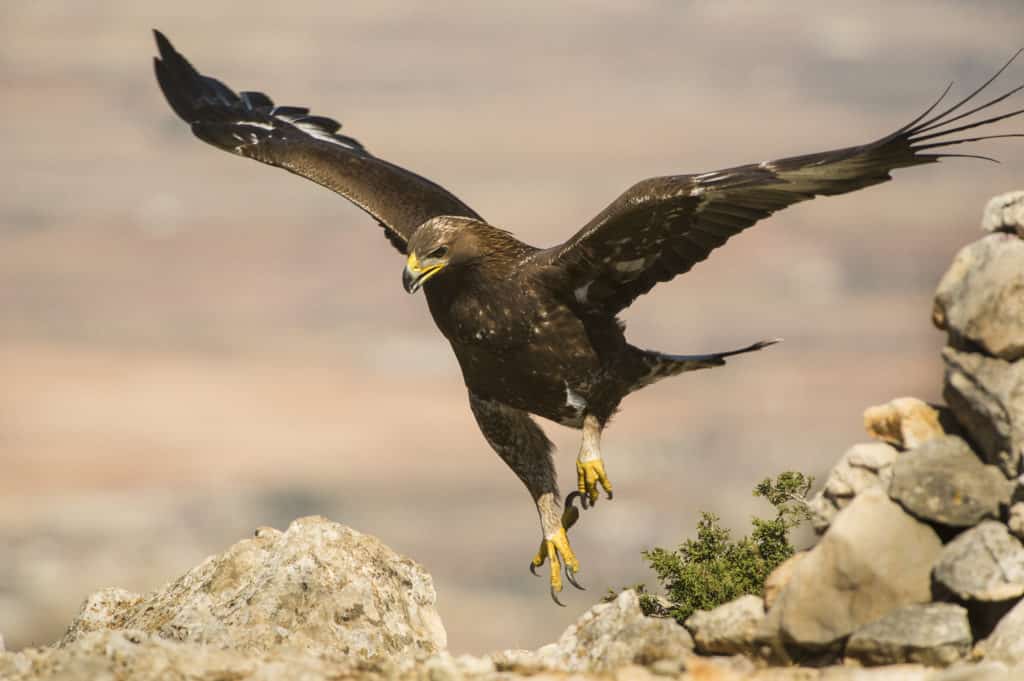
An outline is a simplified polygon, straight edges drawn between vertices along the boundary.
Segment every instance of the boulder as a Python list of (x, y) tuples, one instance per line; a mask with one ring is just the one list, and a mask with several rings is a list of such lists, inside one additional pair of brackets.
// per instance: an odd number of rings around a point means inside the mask
[(285, 532), (262, 527), (253, 538), (239, 542), (220, 555), (213, 556), (162, 589), (142, 597), (118, 590), (105, 590), (91, 596), (59, 645), (67, 648), (90, 633), (111, 629), (139, 631), (166, 639), (258, 654), (281, 648), (291, 648), (352, 664), (386, 663), (405, 667), (446, 647), (446, 635), (434, 603), (436, 598), (431, 578), (416, 562), (398, 555), (375, 538), (319, 517), (308, 517), (295, 520)]
[(975, 656), (983, 657), (988, 661), (998, 662), (1010, 665), (1024, 665), (1024, 601), (1020, 601), (1008, 612), (1003, 616), (988, 637), (978, 643), (975, 649)]
[(769, 612), (762, 629), (766, 637), (776, 630), (787, 646), (810, 650), (831, 648), (858, 628), (901, 606), (931, 601), (930, 571), (942, 548), (940, 539), (932, 528), (909, 515), (881, 489), (873, 488), (861, 493), (843, 510), (838, 513), (828, 531), (795, 567), (793, 575)]
[(706, 654), (750, 654), (755, 647), (758, 630), (765, 615), (764, 601), (758, 596), (746, 595), (708, 611), (697, 611), (686, 620), (685, 625), (693, 637), (698, 652)]
[(958, 420), (978, 448), (978, 453), (984, 461), (998, 466), (1008, 478), (1015, 478), (1020, 472), (1021, 455), (1024, 450), (1024, 361), (1009, 362), (975, 353), (962, 352), (946, 347), (942, 354), (947, 367), (943, 395)]
[(918, 398), (904, 397), (892, 400), (886, 404), (873, 406), (865, 410), (863, 417), (865, 429), (871, 437), (903, 449), (912, 449), (933, 438), (939, 437), (945, 434), (940, 421), (939, 413), (932, 407)]
[(897, 460), (892, 469), (892, 480), (889, 490), (890, 496), (916, 517), (951, 527), (972, 527), (985, 518), (998, 518), (1001, 507), (1008, 504), (1014, 487), (996, 466), (983, 464), (961, 438), (954, 436), (943, 436), (928, 441), (915, 450), (906, 453)]
[(900, 453), (890, 445), (880, 442), (855, 444), (842, 456), (829, 473), (824, 486), (808, 503), (812, 514), (812, 525), (819, 534), (825, 531), (838, 511), (846, 507), (856, 495), (868, 489), (879, 487), (887, 488), (891, 479), (891, 466)]
[(1011, 536), (1006, 526), (997, 521), (985, 521), (977, 526), (965, 531), (944, 547), (934, 569), (934, 578), (938, 584), (961, 599), (988, 602), (997, 602), (1017, 598), (1024, 595), (1024, 547), (1019, 540)]
[[(689, 633), (673, 619), (647, 617), (641, 611), (638, 596), (634, 590), (625, 590), (613, 601), (594, 605), (572, 625), (567, 628), (557, 642), (540, 648), (536, 653), (517, 656), (518, 664), (513, 667), (527, 672), (532, 664), (546, 670), (605, 673), (629, 665), (651, 666), (666, 660), (680, 670), (684, 659), (693, 653), (694, 643)], [(499, 668), (509, 668), (508, 660), (516, 655), (514, 650), (499, 655), (495, 662)]]
[(959, 605), (944, 603), (928, 603), (911, 605), (892, 611), (881, 618), (856, 630), (847, 642), (845, 656), (866, 665), (878, 665), (908, 663), (917, 663), (933, 666), (947, 666), (966, 656), (971, 649), (972, 637), (967, 610)]
[(977, 348), (984, 354), (1012, 362), (1024, 356), (1024, 238), (1000, 232), (988, 235), (961, 250), (939, 284), (933, 307), (933, 323), (948, 332), (951, 347), (962, 350)]
[(983, 212), (982, 230), (993, 232), (997, 231), (1015, 233), (1024, 238), (1024, 191), (1019, 190), (1006, 193), (993, 197), (986, 205)]

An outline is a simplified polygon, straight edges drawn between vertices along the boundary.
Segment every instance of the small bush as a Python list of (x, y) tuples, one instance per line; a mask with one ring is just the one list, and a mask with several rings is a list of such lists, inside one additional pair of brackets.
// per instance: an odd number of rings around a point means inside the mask
[(665, 593), (664, 599), (649, 593), (644, 585), (635, 585), (645, 614), (672, 617), (681, 623), (697, 609), (708, 610), (745, 594), (761, 595), (767, 577), (774, 568), (791, 556), (795, 551), (789, 540), (789, 532), (809, 517), (806, 496), (814, 479), (795, 472), (784, 472), (774, 480), (766, 479), (755, 487), (753, 495), (766, 499), (775, 509), (775, 517), (769, 520), (753, 517), (751, 534), (733, 542), (729, 530), (720, 526), (718, 516), (705, 512), (698, 523), (696, 539), (687, 539), (676, 549), (655, 548), (643, 553), (644, 559), (649, 563)]

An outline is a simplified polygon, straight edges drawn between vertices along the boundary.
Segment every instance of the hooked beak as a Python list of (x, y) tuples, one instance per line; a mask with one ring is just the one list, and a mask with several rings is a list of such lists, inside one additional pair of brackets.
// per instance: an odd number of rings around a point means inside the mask
[(402, 280), (404, 289), (411, 294), (419, 290), (428, 279), (445, 267), (446, 263), (442, 262), (437, 262), (426, 267), (422, 267), (416, 255), (410, 253), (402, 275)]

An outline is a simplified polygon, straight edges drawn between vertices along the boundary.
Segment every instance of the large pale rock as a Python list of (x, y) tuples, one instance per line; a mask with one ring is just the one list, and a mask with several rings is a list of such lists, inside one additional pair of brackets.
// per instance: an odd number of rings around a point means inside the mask
[(418, 564), (393, 552), (378, 540), (318, 516), (295, 520), (285, 532), (262, 527), (255, 537), (239, 542), (220, 555), (213, 556), (162, 589), (142, 597), (117, 590), (107, 590), (91, 596), (59, 645), (68, 647), (88, 633), (109, 629), (138, 630), (176, 641), (199, 643), (251, 653), (263, 653), (276, 648), (292, 648), (354, 663), (384, 663), (406, 665), (445, 648), (446, 634), (434, 605), (436, 598), (431, 578)]
[(764, 607), (766, 610), (772, 607), (780, 594), (788, 584), (794, 573), (797, 565), (806, 555), (808, 551), (801, 551), (794, 554), (777, 566), (768, 576), (765, 581), (763, 596)]
[(788, 646), (812, 650), (831, 647), (858, 628), (902, 606), (930, 601), (930, 570), (941, 550), (941, 541), (932, 528), (908, 515), (879, 488), (864, 491), (836, 516), (829, 530), (796, 566), (794, 574), (770, 611), (762, 629), (767, 637), (775, 629)]
[(1011, 536), (1006, 526), (996, 521), (985, 521), (961, 534), (943, 548), (941, 555), (933, 570), (936, 582), (961, 599), (991, 602), (1004, 601), (1024, 595), (1024, 547), (1019, 540)]
[(1024, 238), (1024, 191), (1018, 190), (995, 196), (984, 207), (981, 229), (992, 232), (998, 231), (1013, 232)]
[(697, 611), (686, 620), (685, 625), (693, 637), (698, 652), (706, 654), (750, 654), (754, 649), (760, 625), (765, 615), (764, 601), (758, 596), (746, 595), (708, 611)]
[(1014, 486), (996, 466), (983, 464), (961, 438), (954, 436), (945, 436), (927, 441), (915, 450), (903, 454), (893, 465), (889, 495), (916, 517), (952, 527), (971, 527), (986, 518), (998, 518), (1001, 506), (1008, 505)]
[(1020, 601), (1010, 611), (1005, 614), (987, 638), (977, 644), (975, 653), (989, 661), (1001, 662), (1010, 665), (1024, 665), (1024, 601)]
[(919, 663), (931, 666), (947, 666), (966, 656), (971, 649), (972, 637), (967, 611), (962, 606), (946, 603), (931, 603), (910, 605), (891, 612), (879, 619), (862, 627), (853, 633), (846, 645), (845, 656), (867, 665), (877, 665), (907, 663)]
[(975, 353), (960, 352), (948, 347), (943, 350), (943, 358), (946, 364), (946, 374), (943, 395), (956, 417), (979, 449), (979, 454), (985, 462), (999, 466), (1007, 477), (1014, 478), (1020, 473), (1021, 458), (1024, 453), (1024, 360), (1012, 363)]
[(912, 449), (933, 438), (940, 437), (945, 434), (937, 411), (932, 407), (918, 398), (911, 397), (895, 398), (886, 404), (873, 406), (866, 409), (863, 415), (865, 429), (871, 437), (903, 449)]
[(962, 249), (940, 282), (933, 306), (933, 322), (940, 328), (948, 331), (951, 346), (961, 349), (978, 348), (988, 355), (1011, 361), (1024, 357), (1024, 239), (1005, 233), (995, 233), (984, 237)]
[(837, 513), (851, 502), (855, 496), (866, 490), (879, 487), (887, 488), (891, 479), (892, 465), (900, 453), (891, 446), (882, 442), (856, 444), (845, 452), (829, 473), (824, 487), (809, 501), (812, 525), (817, 532), (821, 533), (825, 531)]
[(520, 651), (507, 651), (494, 659), (499, 668), (519, 669), (528, 672), (535, 668), (576, 672), (609, 672), (628, 665), (652, 666), (661, 661), (668, 661), (680, 668), (684, 659), (693, 652), (694, 644), (690, 634), (672, 619), (647, 617), (641, 611), (638, 596), (634, 590), (625, 590), (613, 601), (593, 606), (572, 625), (567, 628), (557, 642), (541, 648), (533, 654)]

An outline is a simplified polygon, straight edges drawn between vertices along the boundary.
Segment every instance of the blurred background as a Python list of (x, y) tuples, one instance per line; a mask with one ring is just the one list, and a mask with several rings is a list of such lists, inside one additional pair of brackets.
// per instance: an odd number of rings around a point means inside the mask
[[(977, 146), (1004, 163), (959, 160), (897, 172), (896, 181), (855, 194), (796, 206), (740, 236), (688, 275), (640, 299), (625, 315), (633, 343), (676, 353), (708, 352), (780, 335), (786, 343), (717, 369), (666, 381), (629, 398), (603, 441), (616, 498), (587, 513), (572, 535), (588, 592), (566, 594), (568, 609), (552, 607), (544, 583), (526, 572), (540, 535), (530, 497), (476, 431), (454, 357), (432, 324), (422, 296), (408, 297), (399, 286), (402, 262), (367, 216), (328, 191), (277, 170), (220, 152), (197, 141), (164, 103), (152, 76), (152, 27), (160, 27), (198, 68), (238, 89), (264, 90), (278, 102), (338, 118), (370, 151), (445, 184), (489, 220), (540, 246), (560, 242), (639, 178), (701, 171), (869, 141), (905, 124), (955, 78), (957, 94), (985, 80), (1021, 43), (1024, 7), (1018, 0), (867, 2), (521, 2), (508, 9), (495, 3), (98, 1), (13, 0), (0, 4), (0, 151), (0, 629), (10, 648), (51, 642), (92, 590), (109, 586), (149, 591), (267, 523), (281, 528), (298, 515), (319, 513), (374, 535), (432, 572), (453, 653), (544, 645), (610, 588), (651, 579), (639, 555), (645, 547), (676, 544), (692, 531), (700, 510), (714, 511), (738, 534), (766, 507), (749, 493), (758, 480), (789, 468), (822, 475), (847, 446), (863, 439), (862, 408), (900, 395), (941, 398), (940, 334), (929, 323), (932, 290), (958, 247), (976, 237), (982, 206), (991, 195), (1023, 186), (1024, 145), (1010, 139)], [(562, 487), (572, 488), (578, 433), (545, 424), (557, 445)], [(1010, 68), (998, 91), (1024, 81), (1023, 61)]]

